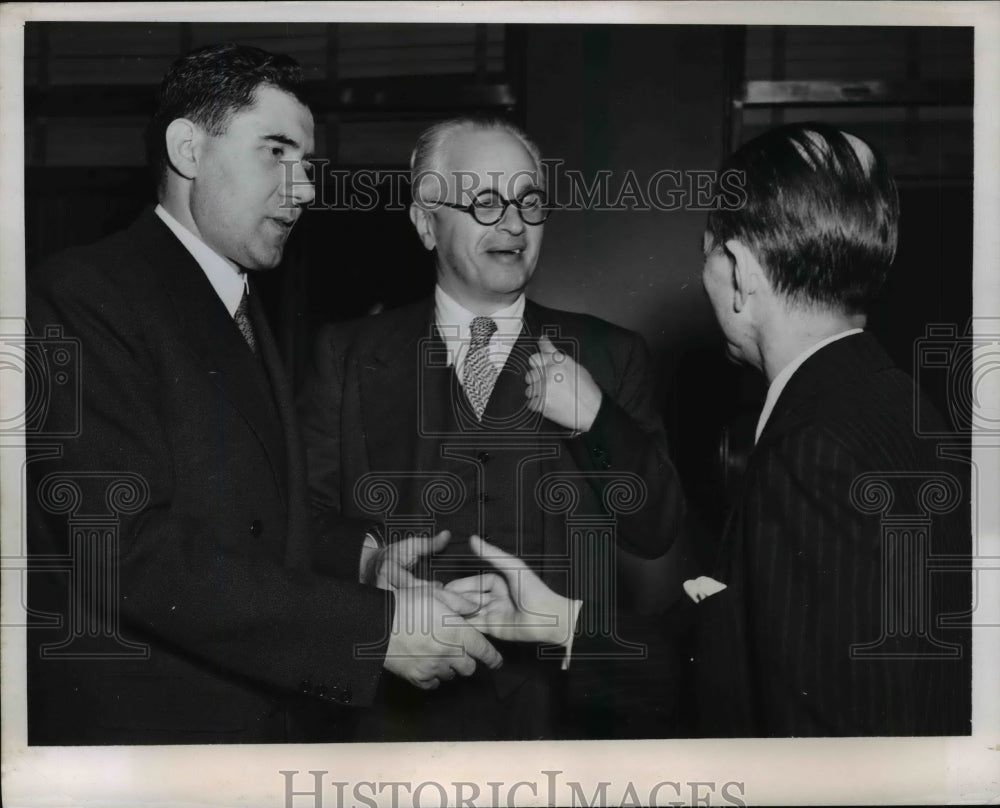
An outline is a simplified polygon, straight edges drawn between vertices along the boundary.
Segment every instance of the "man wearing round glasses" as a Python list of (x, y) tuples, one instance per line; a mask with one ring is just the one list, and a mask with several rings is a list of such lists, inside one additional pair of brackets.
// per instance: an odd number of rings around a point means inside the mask
[(491, 315), (519, 300), (536, 267), (548, 212), (542, 187), (544, 179), (537, 153), (511, 129), (465, 128), (452, 130), (432, 129), (423, 135), (414, 152), (413, 166), (414, 202), (409, 213), (424, 246), (435, 251), (438, 287), (456, 302), (476, 315)]
[[(592, 630), (615, 634), (616, 547), (650, 559), (665, 554), (679, 528), (683, 510), (681, 490), (668, 456), (662, 423), (654, 410), (645, 347), (640, 336), (592, 316), (549, 309), (526, 299), (525, 290), (536, 268), (549, 209), (539, 150), (522, 131), (505, 122), (458, 119), (437, 124), (420, 135), (411, 159), (413, 201), (409, 215), (424, 246), (434, 252), (437, 284), (432, 298), (356, 322), (328, 326), (320, 333), (315, 360), (300, 399), (301, 422), (308, 454), (313, 504), (384, 522), (383, 536), (373, 538), (371, 583), (403, 587), (415, 577), (446, 583), (485, 566), (468, 545), (474, 534), (525, 560), (555, 590), (589, 606), (602, 617)], [(648, 731), (633, 721), (656, 719), (648, 701), (630, 717), (619, 713), (611, 724), (586, 712), (595, 679), (583, 680), (584, 664), (563, 672), (564, 650), (500, 642), (504, 668), (442, 683), (435, 691), (410, 694), (386, 680), (378, 704), (361, 723), (361, 738), (375, 740), (503, 740), (563, 737), (608, 737), (612, 729), (639, 737)], [(644, 665), (650, 650), (623, 646), (623, 665)], [(659, 672), (658, 692), (669, 692)], [(413, 531), (435, 538), (408, 538)]]

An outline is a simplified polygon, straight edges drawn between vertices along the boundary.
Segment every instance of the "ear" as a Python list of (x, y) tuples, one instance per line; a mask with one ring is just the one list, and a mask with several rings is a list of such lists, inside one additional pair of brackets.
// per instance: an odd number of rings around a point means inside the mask
[(409, 211), (410, 219), (414, 226), (424, 246), (428, 250), (433, 250), (436, 246), (436, 238), (434, 230), (434, 224), (431, 212), (419, 204), (415, 202), (411, 204)]
[(739, 312), (746, 306), (750, 296), (760, 293), (768, 285), (767, 277), (752, 251), (742, 241), (731, 239), (725, 242), (725, 248), (733, 258), (733, 273), (734, 311)]
[(198, 162), (198, 151), (203, 134), (198, 126), (188, 119), (180, 118), (174, 120), (168, 125), (165, 135), (167, 156), (171, 165), (176, 172), (187, 179), (192, 179), (197, 176)]

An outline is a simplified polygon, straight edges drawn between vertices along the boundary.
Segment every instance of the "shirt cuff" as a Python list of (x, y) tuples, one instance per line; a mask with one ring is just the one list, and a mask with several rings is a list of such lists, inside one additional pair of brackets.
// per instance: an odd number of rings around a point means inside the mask
[(583, 603), (583, 600), (573, 600), (571, 610), (571, 625), (572, 629), (565, 647), (565, 653), (561, 665), (561, 670), (568, 670), (570, 666), (572, 650), (576, 629)]
[(684, 591), (693, 602), (699, 603), (705, 599), (726, 589), (727, 585), (707, 576), (700, 576), (695, 579), (685, 580), (682, 585)]
[(358, 575), (359, 583), (366, 584), (371, 583), (365, 579), (369, 577), (369, 572), (368, 567), (373, 556), (380, 549), (380, 543), (373, 533), (366, 533), (361, 549)]

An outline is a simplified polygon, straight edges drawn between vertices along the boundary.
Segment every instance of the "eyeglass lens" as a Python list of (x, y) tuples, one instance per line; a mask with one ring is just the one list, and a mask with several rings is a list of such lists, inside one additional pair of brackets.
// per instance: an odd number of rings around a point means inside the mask
[(508, 206), (513, 205), (517, 210), (522, 220), (528, 224), (539, 224), (545, 221), (551, 209), (546, 206), (544, 195), (540, 192), (529, 192), (517, 200), (507, 200), (496, 194), (486, 194), (475, 199), (472, 204), (472, 213), (481, 224), (494, 224), (502, 218)]

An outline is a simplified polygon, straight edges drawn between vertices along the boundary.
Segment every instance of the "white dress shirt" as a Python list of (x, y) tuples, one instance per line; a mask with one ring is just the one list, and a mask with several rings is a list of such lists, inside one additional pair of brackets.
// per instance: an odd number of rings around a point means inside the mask
[[(461, 384), (462, 373), (471, 338), (470, 327), (475, 315), (447, 294), (440, 286), (435, 286), (435, 323), (446, 346), (447, 364), (454, 367)], [(497, 330), (492, 336), (489, 342), (488, 358), (499, 373), (502, 369), (522, 329), (525, 298), (523, 292), (514, 303), (498, 310), (489, 315), (497, 325)]]
[(801, 353), (783, 368), (770, 384), (764, 405), (757, 424), (755, 436), (755, 443), (758, 441), (780, 395), (796, 370), (811, 356), (822, 348), (840, 339), (863, 332), (862, 328), (854, 328), (835, 334), (816, 343)]
[(234, 316), (245, 289), (249, 292), (246, 274), (233, 262), (219, 255), (177, 220), (160, 204), (153, 210), (191, 254), (199, 265), (231, 316)]

